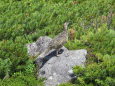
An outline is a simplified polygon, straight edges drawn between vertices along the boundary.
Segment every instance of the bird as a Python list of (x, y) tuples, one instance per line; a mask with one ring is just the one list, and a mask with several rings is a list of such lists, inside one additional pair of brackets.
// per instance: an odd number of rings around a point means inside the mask
[(63, 46), (68, 40), (68, 32), (67, 27), (68, 29), (69, 22), (65, 22), (64, 24), (64, 28), (63, 32), (60, 33), (55, 37), (50, 41), (52, 42), (49, 42), (48, 46), (44, 52), (39, 55), (40, 58), (46, 57), (45, 56), (50, 50), (55, 49), (56, 51), (56, 55), (58, 58), (58, 53)]
[(49, 42), (47, 48), (43, 51), (45, 52), (42, 52), (38, 57), (37, 55), (36, 62), (37, 60), (38, 69), (39, 69), (43, 66), (44, 62), (46, 59), (47, 58), (44, 58), (50, 50), (55, 49), (56, 51), (56, 55), (58, 58), (58, 53), (63, 46), (68, 40), (68, 32), (67, 27), (68, 29), (69, 22), (65, 22), (63, 26), (64, 26), (64, 28), (62, 32), (60, 33)]

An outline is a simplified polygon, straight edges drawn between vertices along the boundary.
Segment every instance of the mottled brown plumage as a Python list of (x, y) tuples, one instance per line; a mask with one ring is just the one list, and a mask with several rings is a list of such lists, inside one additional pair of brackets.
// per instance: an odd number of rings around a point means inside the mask
[(57, 53), (56, 51), (56, 55), (58, 55), (58, 52), (63, 45), (68, 41), (68, 33), (67, 28), (69, 23), (67, 22), (65, 23), (64, 24), (64, 31), (60, 33), (53, 39), (52, 40), (48, 45), (47, 49), (40, 55), (40, 57), (44, 57), (50, 50), (55, 49), (56, 49)]

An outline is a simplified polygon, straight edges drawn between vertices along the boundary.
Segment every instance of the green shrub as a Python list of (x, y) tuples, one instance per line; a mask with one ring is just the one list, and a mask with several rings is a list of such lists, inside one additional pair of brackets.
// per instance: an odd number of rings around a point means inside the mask
[(95, 33), (91, 32), (86, 33), (88, 34), (86, 35), (81, 36), (81, 39), (85, 42), (86, 46), (88, 44), (87, 48), (88, 47), (92, 49), (96, 52), (98, 52), (104, 54), (110, 54), (111, 55), (115, 53), (115, 49), (112, 47), (115, 47), (114, 42), (115, 44), (115, 31), (113, 30), (109, 30), (105, 27), (101, 27), (97, 29), (99, 30)]
[(10, 78), (6, 80), (0, 80), (0, 86), (43, 86), (43, 79), (36, 80), (36, 77), (35, 79), (34, 75), (31, 74), (27, 75), (22, 74), (24, 73), (19, 72), (17, 73), (16, 73)]
[(104, 56), (106, 57), (103, 59), (107, 59), (107, 60), (101, 63), (91, 64), (84, 68), (78, 67), (79, 66), (74, 67), (74, 73), (75, 73), (77, 77), (76, 84), (82, 84), (86, 85), (93, 84), (93, 86), (97, 85), (98, 86), (114, 86), (115, 84), (115, 69), (114, 71), (115, 67), (114, 64), (115, 66), (115, 59), (110, 56), (108, 57)]
[(6, 74), (10, 72), (11, 62), (9, 58), (4, 60), (0, 58), (0, 78), (3, 78), (7, 75)]
[[(105, 71), (111, 72), (112, 75), (114, 75), (114, 67), (106, 67), (108, 65), (108, 61), (111, 63), (115, 63), (110, 60), (106, 60), (106, 57), (110, 58), (114, 57), (115, 49), (115, 31), (113, 30), (115, 26), (114, 21), (115, 23), (115, 16), (113, 16), (112, 21), (112, 22), (109, 29), (108, 30), (106, 22), (105, 20), (104, 24), (101, 24), (101, 18), (99, 17), (106, 16), (107, 16), (109, 11), (111, 10), (115, 11), (114, 9), (115, 3), (114, 5), (114, 0), (76, 0), (78, 1), (72, 0), (49, 0), (51, 1), (45, 0), (1, 0), (0, 3), (0, 78), (3, 79), (8, 73), (10, 76), (10, 78), (6, 80), (0, 80), (0, 85), (3, 86), (8, 86), (7, 82), (8, 84), (9, 82), (9, 86), (18, 86), (16, 85), (23, 86), (36, 86), (37, 82), (41, 83), (42, 79), (40, 82), (36, 81), (33, 75), (35, 66), (34, 65), (32, 60), (30, 60), (28, 54), (27, 56), (26, 44), (35, 41), (41, 36), (46, 35), (52, 37), (53, 37), (62, 31), (62, 26), (65, 21), (69, 21), (73, 24), (68, 28), (72, 28), (71, 27), (76, 29), (76, 36), (75, 40), (71, 41), (69, 40), (67, 44), (64, 45), (69, 49), (79, 49), (84, 48), (90, 51), (92, 51), (95, 56), (93, 60), (91, 59), (94, 64), (88, 62), (89, 63), (87, 67), (85, 68), (75, 68), (76, 73), (80, 73), (84, 74), (88, 72), (83, 70), (88, 70), (89, 73), (93, 70), (94, 70), (92, 76), (89, 74), (87, 75), (92, 77), (85, 77), (89, 79), (87, 82), (85, 79), (83, 76), (87, 76), (85, 75), (79, 76), (77, 84), (79, 82), (78, 86), (83, 86), (85, 83), (85, 86), (92, 86), (96, 84), (99, 85), (111, 85), (113, 86), (115, 81), (113, 77), (106, 75), (107, 73), (103, 70), (105, 74), (102, 74), (103, 72), (100, 72), (98, 76), (97, 73), (99, 69), (100, 68), (105, 66)], [(70, 84), (66, 83), (68, 84), (63, 84), (63, 86), (74, 86), (74, 84)], [(104, 79), (100, 79), (101, 74), (104, 75)], [(91, 79), (94, 79), (92, 83), (90, 83)], [(93, 67), (97, 69), (97, 72), (95, 72), (96, 70), (92, 68)], [(98, 23), (98, 27), (96, 26)], [(90, 64), (92, 64), (92, 66), (91, 67)], [(96, 61), (99, 60), (101, 61)], [(76, 86), (76, 82), (75, 85)]]
[(20, 44), (17, 40), (17, 42), (13, 42), (12, 40), (2, 40), (4, 41), (0, 42), (0, 58), (4, 60), (9, 59), (11, 63), (11, 65), (9, 65), (9, 69), (7, 70), (10, 70), (10, 74), (15, 73), (13, 72), (24, 70), (24, 68), (26, 65), (26, 61), (29, 59), (26, 53), (27, 53), (25, 45), (23, 45), (20, 41)]

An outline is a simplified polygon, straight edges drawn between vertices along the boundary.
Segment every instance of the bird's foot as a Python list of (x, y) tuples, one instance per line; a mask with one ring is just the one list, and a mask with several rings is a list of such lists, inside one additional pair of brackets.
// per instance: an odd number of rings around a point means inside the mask
[(60, 57), (59, 56), (60, 53), (61, 55), (60, 50), (59, 48), (56, 52), (56, 57)]
[(58, 57), (59, 57), (59, 53), (58, 55), (55, 56)]
[(63, 52), (60, 50), (59, 49), (58, 54), (61, 54)]

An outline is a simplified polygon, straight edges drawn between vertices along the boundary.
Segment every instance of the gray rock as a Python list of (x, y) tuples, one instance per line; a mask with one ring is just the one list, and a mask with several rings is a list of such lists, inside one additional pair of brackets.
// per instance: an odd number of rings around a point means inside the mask
[[(63, 47), (62, 48), (60, 51), (60, 53), (58, 57), (54, 56), (56, 55), (56, 51), (55, 50), (51, 50), (45, 57), (43, 61), (42, 67), (39, 70), (38, 75), (39, 73), (38, 77), (41, 77), (46, 78), (45, 82), (45, 86), (55, 86), (59, 84), (64, 83), (71, 80), (74, 76), (75, 77), (73, 73), (72, 68), (73, 67), (77, 65), (80, 66), (84, 66), (84, 65), (86, 58), (87, 51), (83, 49), (79, 50), (68, 50), (67, 48)], [(51, 38), (47, 37), (45, 37), (47, 39), (43, 39), (45, 38), (43, 37), (42, 37), (38, 39), (36, 43), (37, 48), (35, 48), (36, 50), (34, 51), (40, 52), (40, 53), (44, 51), (46, 49), (49, 42), (50, 40), (51, 42)], [(40, 61), (39, 60), (39, 56), (37, 60), (36, 61), (36, 65), (38, 62), (38, 65)], [(28, 50), (33, 52), (31, 53), (35, 53), (31, 50)]]
[[(84, 66), (84, 63), (86, 59), (85, 57), (87, 53), (87, 51), (83, 49), (81, 50), (68, 50), (65, 48), (61, 48), (64, 50), (62, 54), (61, 53), (59, 57), (49, 55), (51, 56), (50, 58), (43, 66), (39, 71), (39, 77), (43, 77), (47, 79), (45, 82), (45, 86), (55, 86), (61, 83), (64, 83), (71, 80), (73, 77), (71, 76), (73, 72), (72, 69), (72, 67), (77, 66), (75, 65)], [(46, 56), (47, 58), (49, 57), (47, 56)]]
[(31, 43), (26, 45), (27, 47), (27, 52), (29, 56), (36, 56), (38, 52), (38, 54), (39, 54), (38, 50), (37, 52), (38, 48), (36, 44), (36, 43)]
[(46, 49), (49, 43), (52, 39), (49, 37), (45, 36), (41, 36), (36, 42), (37, 48), (38, 46), (37, 50), (40, 54)]
[(45, 36), (41, 36), (36, 42), (25, 45), (27, 46), (27, 51), (29, 56), (35, 56), (40, 54), (46, 49), (48, 44), (52, 39), (49, 37)]

